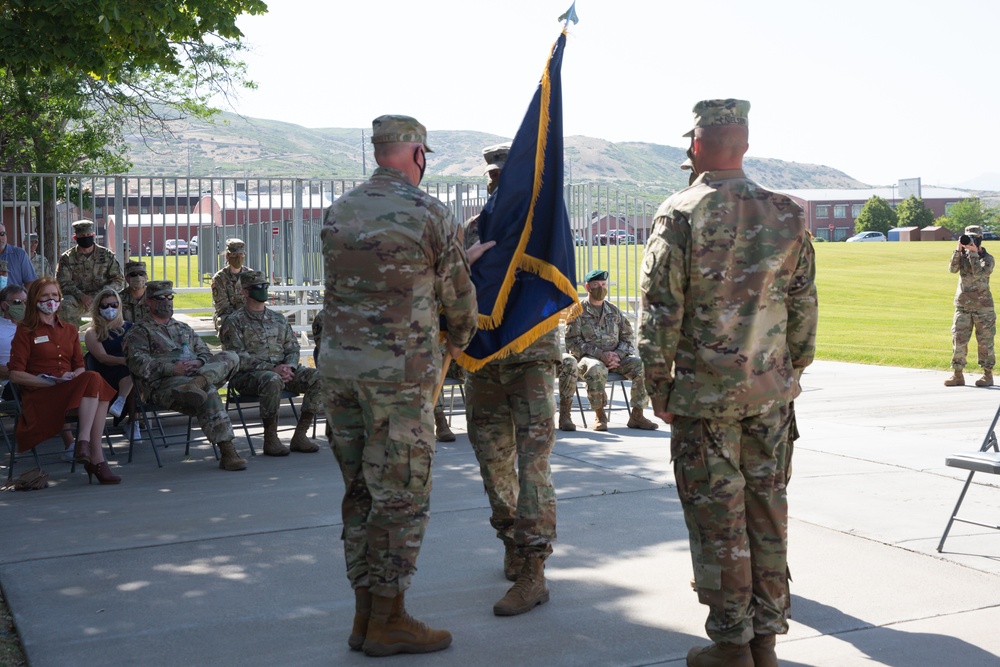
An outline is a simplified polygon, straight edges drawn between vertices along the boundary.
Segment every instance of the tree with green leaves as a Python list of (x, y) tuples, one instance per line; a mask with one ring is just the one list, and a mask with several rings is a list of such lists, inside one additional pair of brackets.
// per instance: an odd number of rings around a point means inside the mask
[(1000, 210), (986, 206), (979, 198), (968, 198), (950, 205), (945, 216), (939, 217), (935, 222), (939, 225), (944, 227), (957, 234), (963, 233), (966, 227), (972, 225), (980, 225), (984, 231), (1000, 231)]
[(934, 224), (934, 214), (932, 210), (926, 207), (922, 199), (910, 194), (909, 197), (898, 205), (896, 209), (897, 219), (897, 223), (899, 227), (912, 227), (923, 228)]
[(873, 195), (865, 204), (855, 222), (855, 229), (857, 233), (868, 231), (877, 231), (887, 235), (889, 230), (897, 226), (897, 214), (885, 199)]

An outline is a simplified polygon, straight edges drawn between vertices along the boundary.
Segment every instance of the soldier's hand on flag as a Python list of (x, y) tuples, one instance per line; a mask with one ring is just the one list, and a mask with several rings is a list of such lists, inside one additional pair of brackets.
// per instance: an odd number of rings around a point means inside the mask
[(478, 241), (467, 249), (467, 257), (470, 265), (474, 264), (486, 251), (496, 245), (496, 241), (491, 240), (486, 242)]

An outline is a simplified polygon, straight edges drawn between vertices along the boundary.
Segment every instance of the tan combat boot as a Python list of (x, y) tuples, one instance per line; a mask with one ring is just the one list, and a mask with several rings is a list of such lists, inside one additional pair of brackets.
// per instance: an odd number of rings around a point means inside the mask
[(592, 430), (602, 432), (607, 431), (608, 420), (603, 407), (599, 408), (595, 408), (595, 422)]
[(504, 566), (504, 573), (506, 579), (513, 582), (517, 581), (519, 575), (523, 567), (524, 559), (519, 553), (515, 545), (505, 543)]
[(560, 399), (559, 422), (558, 426), (559, 430), (571, 432), (576, 430), (576, 427), (572, 419), (572, 398)]
[(199, 407), (204, 404), (207, 399), (207, 391), (211, 388), (205, 377), (200, 375), (194, 377), (188, 382), (177, 387), (172, 390), (172, 395), (175, 401), (184, 407), (195, 408)]
[(319, 445), (308, 437), (308, 431), (315, 419), (315, 413), (302, 412), (294, 433), (290, 443), (290, 450), (295, 452), (310, 453), (314, 453), (319, 451)]
[(632, 428), (646, 430), (656, 430), (659, 426), (644, 416), (642, 408), (634, 408), (631, 412), (627, 427)]
[(443, 412), (435, 412), (435, 422), (436, 440), (440, 442), (452, 442), (456, 440), (456, 437), (451, 430), (446, 417)]
[(766, 634), (762, 635), (757, 635), (750, 641), (749, 646), (753, 661), (754, 667), (779, 667), (775, 649), (776, 638), (774, 634)]
[(992, 369), (984, 369), (983, 376), (975, 382), (975, 386), (980, 387), (986, 387), (993, 386), (993, 382)]
[(401, 653), (427, 653), (442, 650), (451, 645), (452, 635), (446, 630), (433, 629), (413, 618), (406, 612), (404, 604), (404, 594), (400, 593), (395, 597), (371, 596), (372, 602), (371, 613), (363, 646), (365, 654), (371, 656), (386, 656)]
[(290, 451), (288, 447), (281, 442), (278, 436), (277, 429), (278, 424), (276, 417), (268, 420), (263, 420), (264, 430), (264, 436), (263, 451), (264, 455), (280, 457), (288, 455)]
[(692, 648), (687, 655), (687, 667), (756, 667), (748, 644), (714, 643), (710, 646)]
[(221, 442), (217, 445), (221, 454), (219, 468), (229, 471), (237, 471), (246, 469), (246, 461), (238, 456), (233, 441), (229, 441)]
[(508, 591), (493, 607), (494, 614), (498, 616), (511, 616), (525, 613), (549, 600), (549, 594), (544, 577), (544, 560), (539, 554), (529, 554), (525, 558), (523, 567), (514, 585)]
[(964, 386), (965, 382), (963, 372), (960, 370), (954, 370), (952, 376), (945, 380), (944, 385), (948, 387), (959, 386)]
[(348, 641), (350, 649), (357, 651), (362, 649), (366, 637), (372, 606), (372, 597), (367, 586), (360, 586), (355, 588), (356, 608), (351, 634)]

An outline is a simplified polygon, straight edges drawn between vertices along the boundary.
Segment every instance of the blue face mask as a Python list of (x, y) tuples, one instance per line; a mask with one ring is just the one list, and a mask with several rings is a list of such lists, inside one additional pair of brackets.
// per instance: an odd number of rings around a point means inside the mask
[(6, 287), (8, 283), (8, 277), (6, 276), (0, 276), (0, 289), (2, 289)]

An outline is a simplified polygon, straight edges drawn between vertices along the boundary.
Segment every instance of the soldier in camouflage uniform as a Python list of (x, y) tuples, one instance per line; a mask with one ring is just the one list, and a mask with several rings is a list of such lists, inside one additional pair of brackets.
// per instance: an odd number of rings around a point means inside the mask
[(64, 300), (59, 313), (63, 320), (79, 327), (82, 316), (88, 313), (94, 297), (104, 289), (110, 288), (118, 292), (126, 287), (120, 263), (111, 250), (95, 243), (94, 222), (87, 220), (80, 220), (72, 224), (77, 245), (63, 253), (58, 261), (56, 278), (64, 295)]
[[(556, 498), (551, 476), (549, 457), (555, 442), (555, 409), (553, 391), (556, 369), (561, 356), (557, 329), (542, 336), (523, 351), (492, 361), (469, 375), (467, 383), (467, 417), (470, 439), (477, 457), (492, 512), (490, 520), (505, 548), (503, 563), (506, 579), (516, 582), (494, 606), (494, 614), (505, 616), (524, 613), (549, 600), (549, 594), (544, 577), (544, 561), (552, 552), (551, 542), (556, 539)], [(509, 144), (485, 148), (484, 154), (491, 183), (496, 183), (509, 151)], [(465, 242), (467, 249), (479, 241), (478, 216), (469, 220), (465, 229)]]
[[(263, 273), (256, 271), (247, 271), (240, 274), (241, 284), (246, 298), (245, 305), (228, 316), (221, 330), (222, 349), (239, 354), (240, 369), (233, 377), (230, 383), (238, 392), (258, 396), (260, 400), (260, 414), (264, 427), (264, 455), (285, 456), (291, 451), (313, 453), (320, 449), (307, 435), (316, 415), (323, 407), (318, 370), (299, 365), (300, 345), (286, 318), (280, 313), (266, 307), (269, 283)], [(281, 390), (287, 390), (304, 394), (300, 418), (288, 447), (280, 441), (277, 431)]]
[(426, 128), (407, 116), (382, 116), (373, 120), (372, 140), (377, 168), (369, 180), (339, 198), (326, 210), (322, 232), (326, 282), (322, 344), (317, 364), (323, 379), (326, 410), (332, 433), (332, 447), (344, 477), (343, 536), (348, 577), (356, 595), (356, 613), (348, 646), (371, 655), (440, 651), (451, 644), (449, 632), (432, 629), (407, 615), (403, 593), (409, 588), (428, 519), (433, 453), (433, 393), (440, 375), (442, 359), (439, 349), (439, 311), (446, 319), (449, 350), (456, 358), (472, 339), (478, 322), (475, 291), (455, 220), (446, 205), (418, 188), (426, 165)]
[[(606, 402), (605, 388), (609, 371), (621, 374), (632, 382), (630, 406), (631, 412), (627, 427), (654, 431), (658, 426), (642, 415), (648, 399), (645, 387), (642, 362), (635, 354), (635, 343), (631, 324), (616, 306), (606, 300), (608, 271), (594, 269), (585, 276), (588, 299), (583, 302), (581, 315), (569, 323), (566, 330), (566, 346), (573, 359), (562, 361), (561, 374), (571, 370), (587, 383), (588, 400), (596, 413), (594, 431), (607, 431), (607, 417), (604, 409)], [(572, 394), (560, 395), (560, 429), (564, 420), (571, 421)]]
[(800, 207), (788, 197), (765, 190), (746, 177), (741, 164), (748, 145), (748, 101), (708, 100), (696, 104), (691, 155), (697, 178), (691, 186), (673, 195), (659, 207), (646, 249), (640, 281), (643, 298), (638, 342), (654, 413), (671, 425), (671, 452), (678, 491), (689, 532), (698, 600), (710, 608), (706, 629), (714, 644), (690, 650), (688, 666), (776, 667), (775, 636), (786, 632), (790, 598), (787, 577), (787, 486), (792, 448), (793, 400), (800, 392), (800, 373), (814, 360), (817, 314), (814, 256)]
[(37, 233), (31, 233), (29, 236), (30, 261), (35, 271), (37, 277), (48, 276), (52, 276), (53, 274), (49, 263), (45, 256), (38, 252), (39, 239)]
[(982, 231), (979, 225), (965, 227), (965, 235), (969, 236), (971, 243), (963, 245), (960, 240), (948, 266), (951, 273), (959, 273), (959, 280), (954, 301), (956, 309), (952, 328), (953, 342), (952, 376), (944, 382), (945, 386), (961, 386), (965, 384), (963, 370), (966, 364), (968, 345), (974, 328), (978, 346), (978, 361), (984, 375), (974, 383), (978, 387), (993, 386), (992, 370), (995, 364), (994, 341), (996, 333), (996, 315), (989, 283), (990, 276), (995, 266), (995, 259), (982, 246)]
[(125, 278), (128, 285), (119, 292), (121, 304), (123, 319), (130, 322), (137, 322), (148, 316), (149, 309), (146, 303), (146, 292), (147, 274), (144, 262), (140, 261), (128, 261), (125, 266)]
[[(201, 428), (207, 439), (218, 446), (221, 454), (220, 468), (230, 471), (246, 469), (246, 463), (236, 452), (231, 422), (216, 389), (226, 383), (239, 367), (239, 356), (232, 352), (212, 353), (204, 341), (186, 324), (173, 319), (173, 285), (171, 281), (151, 281), (145, 286), (149, 316), (135, 323), (123, 340), (128, 367), (144, 401), (197, 417)], [(181, 360), (186, 347), (194, 359)]]
[(245, 265), (246, 253), (245, 243), (241, 239), (231, 238), (226, 241), (226, 255), (227, 265), (218, 271), (211, 280), (211, 284), (214, 312), (213, 320), (216, 330), (220, 331), (224, 320), (228, 315), (244, 305), (245, 297), (240, 282), (240, 274), (251, 269)]

